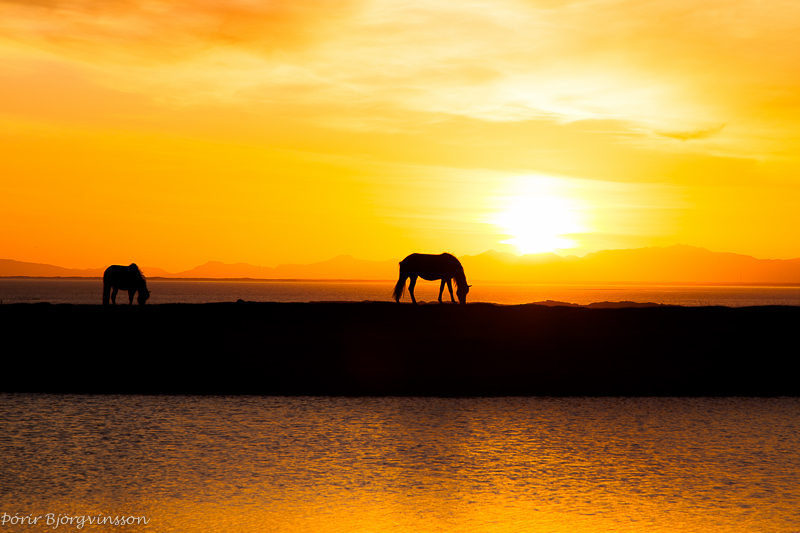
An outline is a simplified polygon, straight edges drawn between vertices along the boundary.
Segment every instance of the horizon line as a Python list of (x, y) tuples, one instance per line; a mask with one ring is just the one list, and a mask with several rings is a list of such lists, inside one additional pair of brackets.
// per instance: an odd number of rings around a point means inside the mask
[[(496, 280), (475, 278), (473, 284), (485, 283), (507, 285), (537, 285), (550, 286), (554, 285), (577, 286), (602, 286), (613, 285), (648, 286), (690, 286), (695, 287), (708, 286), (731, 287), (800, 287), (800, 282), (708, 282), (628, 281), (567, 281), (539, 282)], [(212, 278), (147, 276), (147, 280), (180, 281), (205, 281), (222, 282), (231, 281), (274, 282), (278, 283), (297, 282), (332, 283), (396, 283), (395, 279), (367, 279), (327, 278)], [(64, 280), (102, 280), (102, 276), (26, 276), (22, 275), (8, 276), (0, 275), (0, 279), (30, 279), (37, 280), (41, 279)]]

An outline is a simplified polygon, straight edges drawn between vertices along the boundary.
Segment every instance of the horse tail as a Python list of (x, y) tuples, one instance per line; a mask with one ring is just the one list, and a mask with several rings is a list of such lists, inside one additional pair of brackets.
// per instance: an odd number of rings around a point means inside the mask
[(109, 282), (105, 280), (104, 279), (103, 290), (103, 296), (102, 305), (107, 305), (109, 304), (111, 287)]
[(394, 288), (392, 292), (392, 296), (395, 300), (399, 302), (403, 295), (405, 291), (406, 285), (406, 278), (400, 277)]
[(405, 291), (406, 284), (406, 280), (408, 276), (404, 275), (402, 261), (400, 264), (399, 262), (400, 270), (399, 278), (392, 292), (392, 296), (395, 301), (399, 302), (403, 295)]

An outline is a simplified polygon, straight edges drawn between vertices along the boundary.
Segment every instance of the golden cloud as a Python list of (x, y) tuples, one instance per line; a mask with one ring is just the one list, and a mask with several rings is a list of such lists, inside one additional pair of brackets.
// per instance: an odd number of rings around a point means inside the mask
[(796, 94), (800, 86), (800, 5), (790, 2), (763, 4), (752, 0), (645, 0), (557, 1), (480, 0), (468, 3), (439, 0), (290, 0), (263, 2), (241, 0), (113, 1), (85, 0), (0, 0), (0, 39), (43, 50), (92, 67), (99, 82), (159, 100), (187, 104), (220, 102), (274, 113), (293, 108), (312, 108), (317, 119), (338, 128), (395, 127), (403, 111), (497, 122), (536, 120), (563, 122), (587, 120), (615, 121), (630, 133), (666, 143), (666, 138), (690, 139), (780, 137), (798, 113), (797, 105), (772, 109), (772, 116), (792, 118), (765, 121), (763, 108), (776, 105), (774, 94)]
[(145, 61), (160, 60), (181, 60), (214, 47), (225, 46), (252, 48), (264, 53), (276, 50), (297, 48), (319, 40), (325, 33), (325, 27), (346, 16), (354, 7), (353, 0), (287, 0), (264, 2), (241, 0), (212, 1), (208, 0), (145, 1), (136, 0), (0, 0), (0, 25), (5, 39), (42, 47), (52, 51), (75, 55), (85, 60), (96, 61), (110, 56), (118, 60), (123, 55)]

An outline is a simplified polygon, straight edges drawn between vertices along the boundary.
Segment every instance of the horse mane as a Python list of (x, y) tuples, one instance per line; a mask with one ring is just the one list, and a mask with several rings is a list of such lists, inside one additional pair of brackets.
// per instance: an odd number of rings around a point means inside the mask
[(457, 266), (457, 270), (456, 275), (452, 278), (456, 286), (456, 292), (458, 292), (460, 286), (459, 279), (463, 280), (465, 287), (466, 285), (466, 278), (465, 273), (463, 267), (458, 259), (453, 255), (446, 252), (441, 255), (451, 258)]
[(146, 283), (146, 278), (141, 269), (134, 263), (133, 263), (128, 267), (134, 269), (135, 269), (136, 272), (141, 279), (143, 283)]

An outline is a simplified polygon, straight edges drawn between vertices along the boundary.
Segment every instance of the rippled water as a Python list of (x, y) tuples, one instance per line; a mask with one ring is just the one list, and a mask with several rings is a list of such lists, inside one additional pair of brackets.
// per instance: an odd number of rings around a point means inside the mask
[[(84, 531), (235, 532), (653, 532), (798, 532), (800, 520), (800, 398), (562, 398), (500, 398), (482, 399), (94, 396), (0, 395), (0, 512), (15, 516), (145, 516), (150, 523), (120, 527), (84, 526)], [(42, 523), (32, 526), (3, 525), (1, 531), (53, 531)], [(77, 531), (77, 525), (64, 524), (56, 531)]]
[[(584, 304), (608, 301), (648, 302), (689, 306), (720, 305), (734, 307), (758, 305), (800, 305), (800, 287), (697, 286), (571, 285), (474, 283), (468, 298), (469, 302), (488, 302), (504, 304), (519, 304), (552, 300), (569, 303)], [(392, 282), (266, 281), (193, 281), (150, 279), (147, 284), (152, 294), (149, 304), (170, 303), (197, 303), (235, 301), (239, 299), (252, 301), (295, 302), (324, 301), (391, 301)], [(4, 303), (32, 303), (39, 302), (85, 304), (100, 304), (102, 296), (102, 279), (0, 279), (0, 300)], [(438, 283), (420, 281), (417, 285), (416, 294), (417, 300), (435, 302), (438, 297)], [(127, 293), (121, 291), (116, 302), (127, 304)]]

